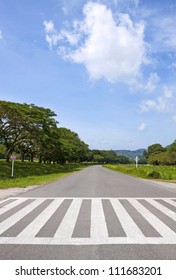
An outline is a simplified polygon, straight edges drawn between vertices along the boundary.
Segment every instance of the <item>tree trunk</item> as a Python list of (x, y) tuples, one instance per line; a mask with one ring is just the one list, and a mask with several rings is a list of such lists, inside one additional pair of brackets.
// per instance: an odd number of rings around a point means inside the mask
[(24, 152), (21, 152), (21, 161), (24, 162)]
[(13, 151), (12, 147), (11, 149), (10, 147), (7, 151), (6, 160), (8, 163), (10, 161), (10, 157)]
[(31, 152), (30, 157), (30, 161), (33, 162), (34, 156)]
[(39, 163), (42, 163), (42, 157), (43, 156), (39, 155)]

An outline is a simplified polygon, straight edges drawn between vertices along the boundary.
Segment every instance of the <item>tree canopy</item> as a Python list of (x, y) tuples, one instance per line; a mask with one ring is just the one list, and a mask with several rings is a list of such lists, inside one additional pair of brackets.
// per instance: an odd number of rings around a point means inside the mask
[(115, 151), (111, 150), (92, 150), (92, 158), (94, 162), (97, 162), (103, 164), (109, 164), (107, 163), (116, 164), (126, 164), (131, 163), (130, 159), (128, 157), (121, 155), (117, 155)]
[(89, 150), (87, 145), (79, 139), (78, 135), (70, 130), (65, 128), (57, 128), (58, 123), (55, 118), (56, 114), (48, 108), (39, 107), (33, 104), (23, 104), (4, 101), (0, 101), (0, 144), (6, 148), (6, 157), (8, 162), (11, 154), (14, 152), (19, 153), (23, 161), (26, 156), (33, 162), (34, 157), (38, 157), (40, 162), (45, 161), (63, 163), (67, 161), (82, 161), (86, 159)]
[(148, 147), (147, 151), (143, 152), (146, 157), (148, 163), (156, 165), (175, 165), (176, 163), (176, 139), (171, 145), (165, 148), (161, 145), (157, 143), (158, 144), (154, 144)]

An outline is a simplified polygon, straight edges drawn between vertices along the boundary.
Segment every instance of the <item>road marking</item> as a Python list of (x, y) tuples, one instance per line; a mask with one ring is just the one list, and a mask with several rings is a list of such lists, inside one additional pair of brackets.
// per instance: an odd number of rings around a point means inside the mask
[(74, 229), (72, 236), (73, 237), (82, 237), (86, 238), (86, 237), (90, 238), (90, 234), (91, 216), (91, 200), (89, 199), (83, 199), (81, 205), (79, 213)]
[[(176, 202), (171, 198), (106, 198), (107, 202), (109, 200), (116, 214), (118, 221), (126, 234), (126, 237), (122, 236), (121, 237), (117, 231), (117, 236), (110, 237), (108, 234), (108, 227), (106, 223), (107, 214), (104, 212), (109, 208), (103, 207), (103, 201), (105, 198), (55, 198), (51, 197), (41, 198), (27, 198), (15, 198), (15, 201), (3, 206), (1, 210), (0, 215), (5, 213), (24, 202), (31, 199), (31, 203), (23, 208), (14, 213), (0, 224), (0, 244), (32, 244), (55, 245), (89, 245), (122, 244), (176, 244), (176, 232), (167, 225), (152, 213), (141, 202), (144, 200), (152, 205), (173, 220), (173, 223), (176, 223), (176, 213), (159, 203), (160, 199), (175, 206)], [(46, 223), (48, 223), (53, 215), (62, 203), (68, 199), (72, 200), (67, 211), (65, 211), (64, 216), (53, 237), (43, 234), (42, 237), (36, 235)], [(11, 236), (3, 237), (3, 233), (19, 222), (38, 206), (47, 199), (53, 200), (46, 208), (15, 237)], [(150, 225), (154, 227), (161, 237), (146, 237), (122, 204), (121, 199), (127, 200)], [(90, 237), (78, 235), (80, 237), (75, 237), (73, 233), (77, 223), (77, 232), (79, 230), (78, 225), (81, 225), (81, 219), (78, 224), (77, 221), (81, 210), (85, 210), (80, 206), (85, 207), (86, 203), (81, 203), (86, 199), (91, 200), (91, 214), (89, 222), (90, 224)], [(111, 217), (108, 217), (108, 223), (111, 223)], [(8, 199), (3, 201), (8, 203)], [(113, 214), (112, 223), (115, 216)]]
[(156, 201), (154, 200), (150, 200), (146, 199), (147, 201), (158, 209), (162, 212), (166, 214), (167, 216), (171, 218), (175, 221), (176, 221), (176, 213), (169, 209), (168, 211), (168, 208), (166, 206), (162, 205)]
[(91, 219), (91, 238), (93, 242), (94, 243), (98, 243), (101, 239), (101, 242), (106, 243), (108, 239), (108, 230), (107, 230), (105, 218), (101, 201), (100, 199), (96, 200), (92, 199)]
[(170, 199), (165, 199), (165, 201), (172, 205), (176, 207), (176, 202)]
[[(44, 198), (42, 199), (37, 199), (33, 201), (33, 202), (17, 212), (18, 213), (13, 214), (13, 215), (2, 222), (0, 226), (0, 234), (1, 234), (5, 231), (11, 227), (17, 222), (21, 219), (31, 211), (45, 200)], [(20, 199), (19, 202), (20, 203), (21, 203)]]
[[(2, 207), (0, 210), (0, 215), (8, 211), (9, 210), (10, 210), (15, 207), (19, 205), (19, 203), (24, 203), (22, 202), (26, 201), (26, 198), (22, 198), (22, 200), (21, 198), (19, 202), (19, 199), (14, 201), (11, 203)], [(6, 199), (8, 200), (4, 200), (6, 201), (10, 201), (10, 199)]]
[(54, 236), (54, 239), (58, 239), (62, 241), (62, 239), (65, 240), (70, 239), (72, 235), (74, 228), (79, 212), (82, 201), (82, 199), (81, 199), (77, 198), (79, 199), (74, 199), (65, 215), (65, 216), (60, 225)]
[(116, 213), (127, 236), (127, 237), (132, 238), (144, 238), (144, 236), (140, 229), (138, 227), (135, 223), (131, 217), (126, 211), (125, 209), (122, 205), (118, 199), (111, 199), (111, 202), (114, 209)]
[(46, 222), (47, 222), (56, 210), (60, 205), (63, 200), (63, 199), (58, 200), (55, 199), (38, 217), (22, 231), (18, 236), (18, 238), (34, 238), (35, 236)]
[[(161, 236), (165, 238), (165, 240), (171, 240), (175, 238), (176, 234), (167, 226), (154, 215), (147, 209), (141, 204), (137, 201), (138, 200), (133, 199), (129, 201), (131, 202), (131, 203), (143, 216), (160, 234)], [(149, 202), (153, 201), (151, 199), (147, 201), (151, 201)], [(161, 239), (160, 236), (159, 239)], [(175, 242), (176, 244), (176, 239)]]

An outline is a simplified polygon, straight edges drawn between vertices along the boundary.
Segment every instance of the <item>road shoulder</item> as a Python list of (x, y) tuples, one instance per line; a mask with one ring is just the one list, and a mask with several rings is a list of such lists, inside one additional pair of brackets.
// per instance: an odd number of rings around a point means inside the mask
[(30, 186), (22, 188), (21, 187), (17, 188), (16, 188), (0, 189), (0, 200), (6, 199), (13, 196), (17, 196), (16, 195), (24, 193), (39, 187), (41, 187), (41, 185), (37, 185), (35, 186)]

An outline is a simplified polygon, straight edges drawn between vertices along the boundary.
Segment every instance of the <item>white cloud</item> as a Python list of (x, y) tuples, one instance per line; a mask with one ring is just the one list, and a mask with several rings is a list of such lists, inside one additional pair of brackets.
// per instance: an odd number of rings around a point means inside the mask
[(175, 50), (176, 46), (176, 16), (172, 14), (167, 15), (167, 12), (162, 14), (158, 11), (155, 11), (155, 13), (150, 15), (150, 18), (148, 18), (148, 22), (150, 19), (150, 26), (152, 41), (153, 48), (157, 51), (170, 51)]
[(2, 31), (0, 29), (0, 41), (3, 37), (2, 36)]
[(51, 20), (49, 21), (44, 21), (43, 23), (45, 28), (46, 36), (45, 35), (46, 40), (49, 45), (50, 48), (52, 48), (52, 47), (57, 45), (59, 40), (61, 39), (60, 33), (59, 35), (55, 29), (54, 24)]
[(62, 32), (57, 32), (54, 25), (53, 21), (49, 20), (51, 21), (44, 21), (43, 23), (45, 27), (46, 37), (45, 36), (47, 43), (48, 43), (50, 48), (52, 48), (58, 46), (59, 42), (64, 40), (70, 44), (71, 45), (76, 45), (78, 41), (79, 36), (77, 35), (79, 34), (74, 34), (69, 32), (65, 30), (60, 31)]
[(162, 44), (166, 46), (167, 47), (176, 47), (176, 26), (175, 22), (176, 18), (174, 17), (165, 17), (165, 18), (161, 20), (160, 24), (161, 32), (160, 34), (161, 36), (159, 41), (159, 37), (158, 40), (159, 42), (161, 39)]
[(44, 23), (46, 33), (55, 32), (54, 24), (51, 20), (49, 21), (44, 21), (44, 22), (43, 25)]
[(141, 109), (142, 112), (147, 112), (151, 110), (152, 109), (156, 108), (156, 101), (152, 100), (145, 100), (141, 103), (141, 107), (140, 105)]
[(144, 41), (144, 22), (135, 23), (131, 20), (128, 14), (119, 14), (114, 18), (111, 10), (106, 7), (105, 5), (93, 2), (88, 2), (83, 9), (84, 19), (81, 21), (74, 21), (72, 31), (62, 30), (60, 32), (56, 32), (52, 23), (46, 21), (44, 22), (46, 34), (46, 39), (50, 47), (57, 46), (57, 49), (62, 56), (66, 59), (76, 63), (83, 64), (86, 68), (89, 75), (92, 79), (99, 79), (104, 78), (110, 82), (115, 82), (119, 81), (128, 83), (139, 76), (140, 72), (141, 66), (147, 62), (146, 57), (146, 45)]
[(145, 130), (147, 125), (145, 124), (147, 123), (141, 123), (138, 128), (139, 131), (144, 131)]
[(157, 84), (159, 81), (160, 80), (158, 74), (154, 72), (155, 73), (150, 73), (150, 75), (147, 83), (144, 88), (147, 92), (152, 92), (156, 89), (157, 85)]
[(175, 106), (174, 102), (175, 102), (173, 98), (174, 97), (173, 93), (173, 89), (169, 87), (164, 87), (163, 90), (163, 94), (156, 99), (154, 100), (149, 99), (147, 100), (142, 101), (141, 106), (140, 105), (142, 113), (143, 112), (147, 112), (153, 110), (159, 112), (167, 112), (171, 111), (174, 106)]

